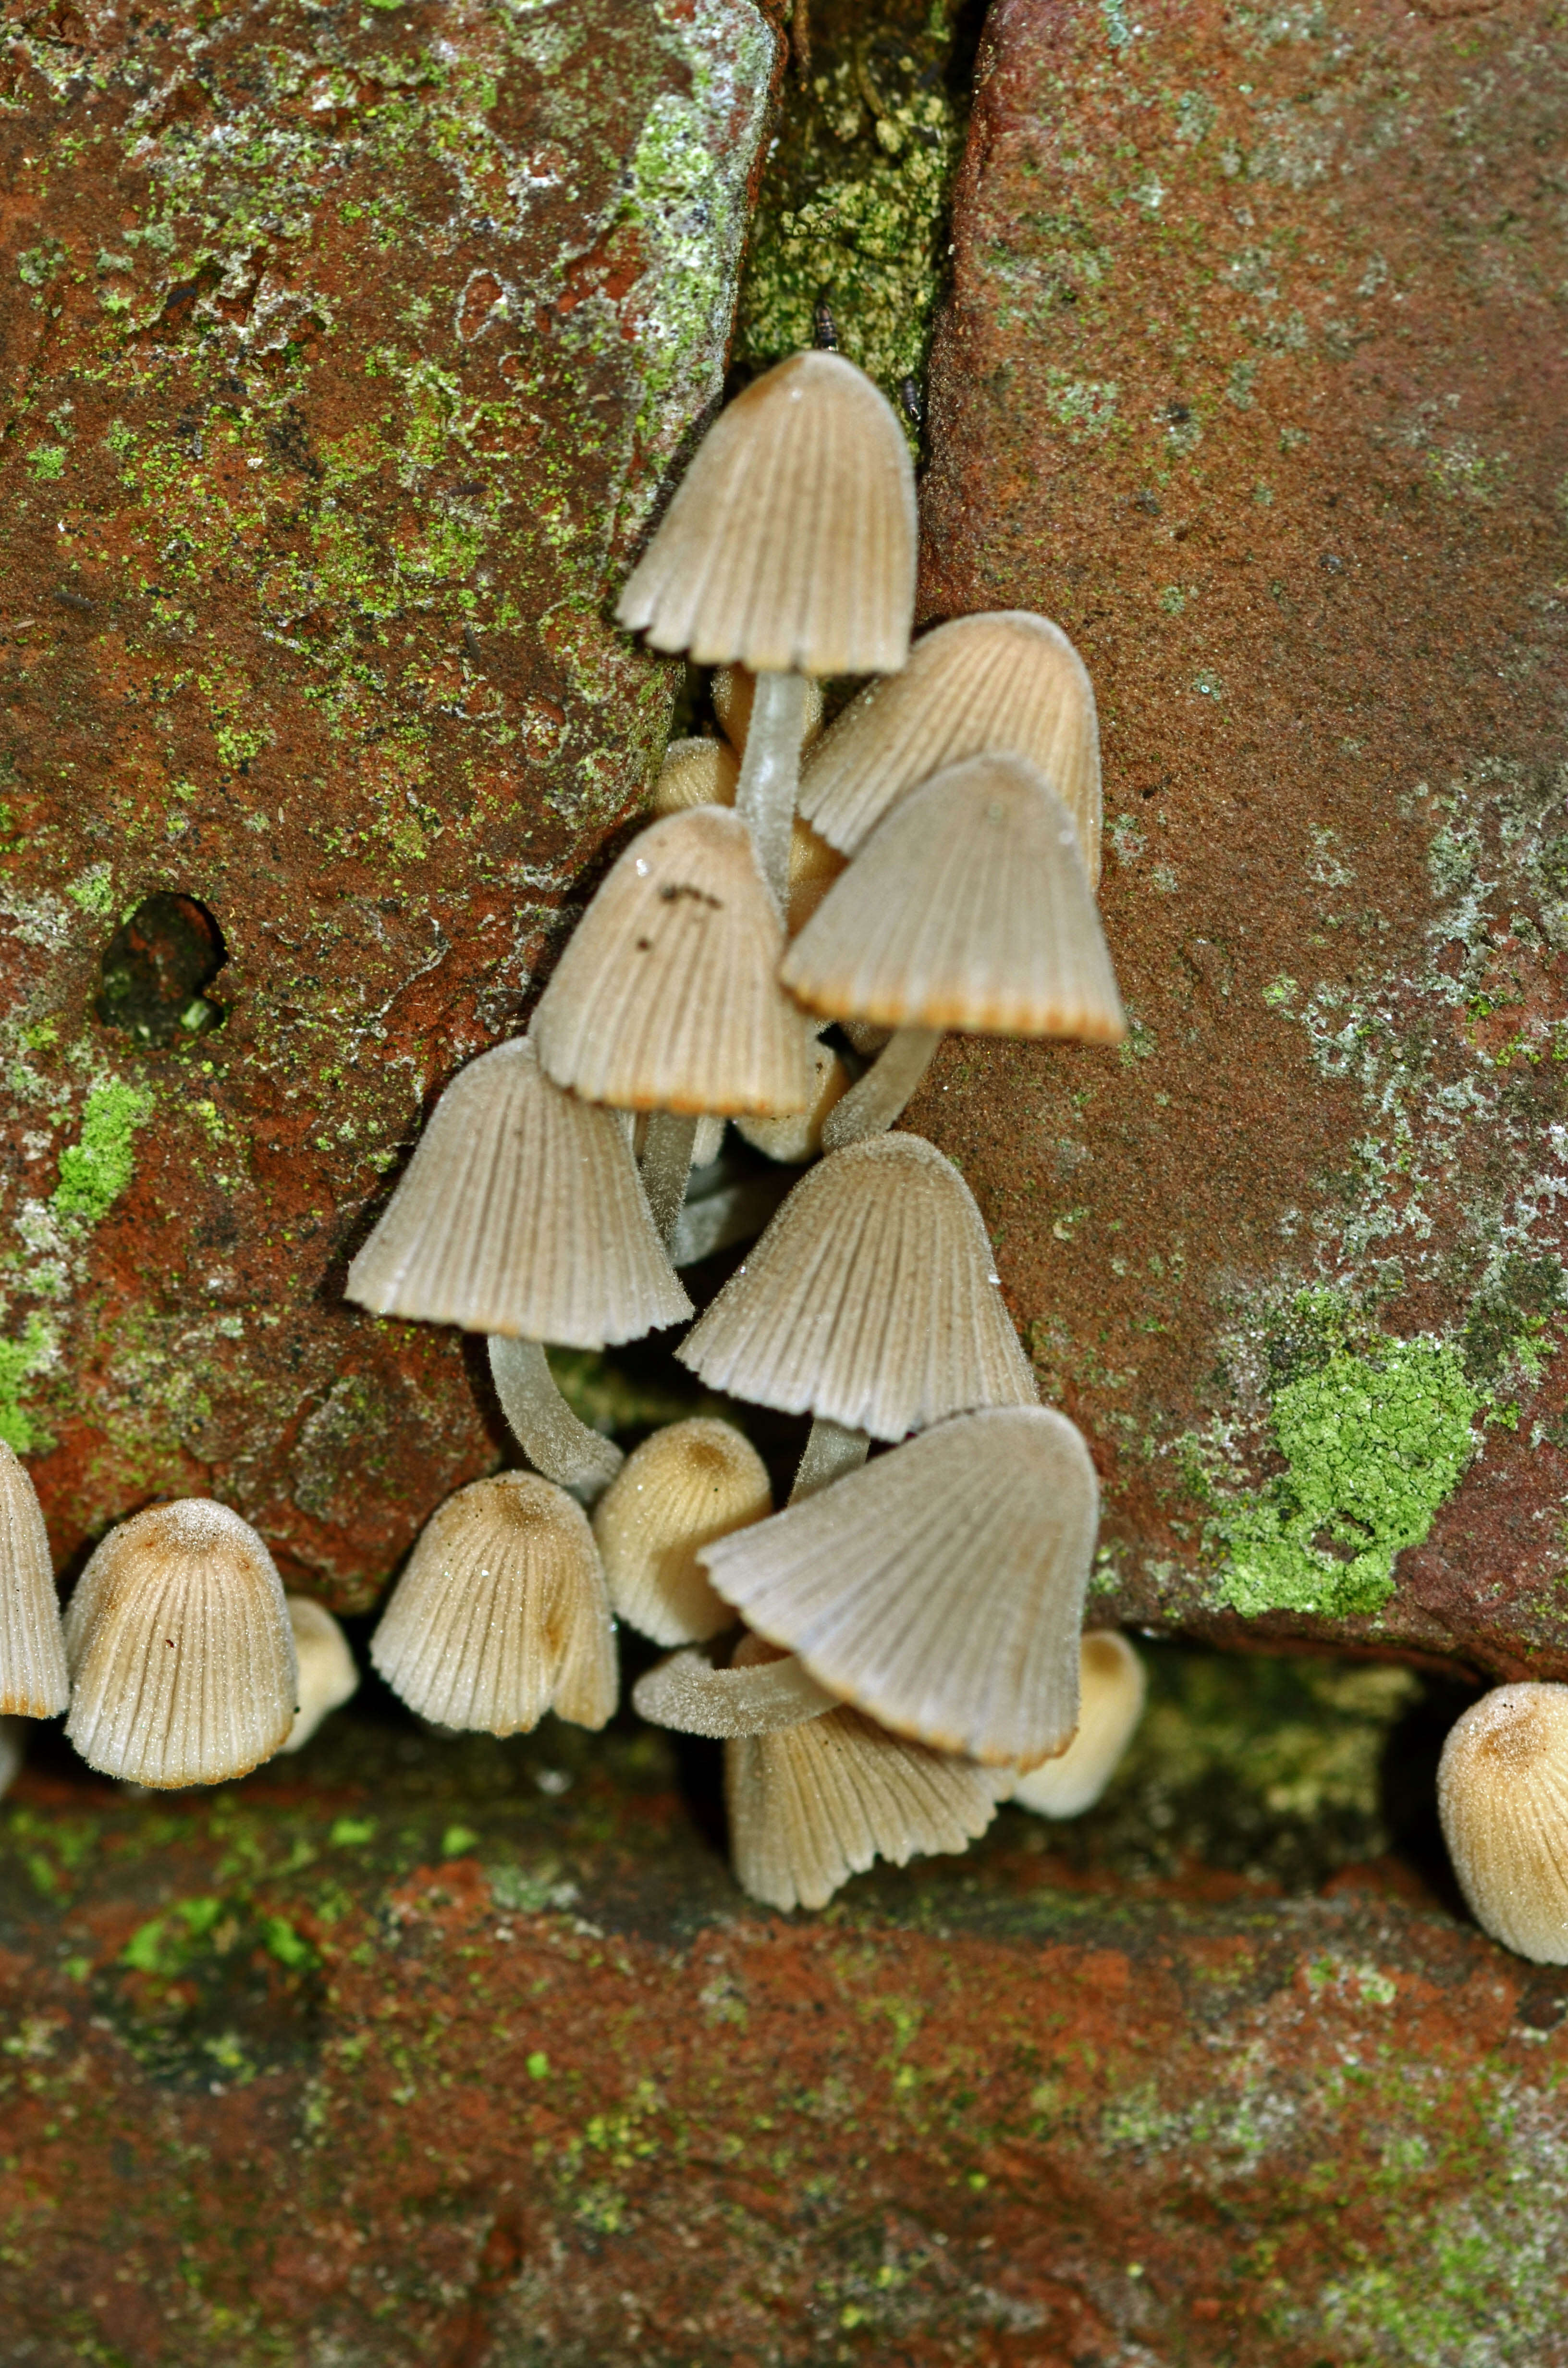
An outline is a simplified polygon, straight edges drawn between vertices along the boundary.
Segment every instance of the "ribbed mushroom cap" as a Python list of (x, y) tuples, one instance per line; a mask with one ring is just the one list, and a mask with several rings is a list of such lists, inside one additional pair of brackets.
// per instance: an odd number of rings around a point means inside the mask
[(898, 1732), (992, 1765), (1028, 1768), (1066, 1747), (1078, 1722), (1078, 1634), (1099, 1513), (1097, 1480), (1076, 1428), (1051, 1409), (991, 1408), (938, 1425), (769, 1520), (702, 1550), (714, 1588), (761, 1634), (799, 1656), (818, 1683)]
[(769, 1158), (785, 1165), (800, 1165), (815, 1158), (822, 1149), (823, 1128), (828, 1114), (847, 1089), (851, 1079), (844, 1062), (831, 1047), (819, 1042), (812, 1046), (811, 1102), (805, 1111), (778, 1118), (737, 1120), (735, 1127), (744, 1140)]
[(614, 1611), (633, 1627), (666, 1646), (693, 1643), (733, 1624), (733, 1613), (715, 1594), (696, 1556), (700, 1546), (771, 1513), (772, 1497), (767, 1468), (745, 1437), (726, 1421), (695, 1417), (657, 1430), (631, 1454), (597, 1506), (592, 1521)]
[(618, 1687), (612, 1616), (597, 1550), (583, 1509), (564, 1489), (532, 1474), (508, 1473), (468, 1485), (439, 1507), (422, 1533), (371, 1641), (370, 1658), (380, 1673), (415, 1713), (442, 1726), (506, 1735), (533, 1728), (548, 1709), (574, 1724), (597, 1729), (614, 1713)]
[(740, 765), (734, 751), (722, 740), (697, 735), (669, 744), (650, 800), (654, 816), (663, 817), (701, 804), (733, 805)]
[(1126, 1019), (1070, 814), (1039, 772), (1017, 758), (981, 757), (952, 767), (909, 794), (883, 819), (786, 952), (779, 975), (800, 1002), (830, 1017), (1017, 1036), (1072, 1036), (1093, 1042), (1119, 1042)]
[(749, 385), (720, 416), (699, 447), (662, 522), (617, 604), (617, 620), (664, 651), (687, 651), (699, 664), (743, 664), (755, 671), (825, 675), (893, 672), (905, 662), (914, 600), (916, 523), (913, 472), (903, 430), (881, 392), (854, 365), (829, 352), (797, 353)]
[(1097, 882), (1100, 869), (1101, 788), (1097, 720), (1092, 686), (1083, 661), (1061, 628), (1030, 612), (1006, 611), (965, 617), (938, 627), (914, 644), (907, 667), (895, 678), (869, 685), (837, 719), (804, 768), (800, 809), (832, 845), (853, 855), (885, 814), (913, 788), (952, 764), (986, 753), (1017, 755), (1039, 768), (1073, 815), (1089, 882)]
[(765, 1645), (761, 1655), (747, 1651), (763, 1641), (747, 1637), (729, 1668), (716, 1668), (705, 1654), (694, 1647), (676, 1653), (639, 1678), (632, 1691), (633, 1708), (646, 1720), (662, 1727), (717, 1739), (756, 1736), (812, 1721), (838, 1707), (837, 1699), (816, 1684), (795, 1656), (778, 1654)]
[(348, 1701), (358, 1689), (360, 1678), (346, 1636), (333, 1615), (312, 1599), (289, 1594), (286, 1602), (295, 1644), (298, 1669), (298, 1707), (289, 1736), (280, 1748), (288, 1754), (301, 1749), (332, 1712)]
[(869, 1137), (822, 1160), (797, 1182), (761, 1237), (676, 1351), (707, 1383), (743, 1399), (797, 1414), (808, 1412), (890, 1440), (977, 1406), (1034, 1406), (1039, 1393), (1001, 1296), (983, 1220), (966, 1184), (949, 1160), (918, 1135), (892, 1133)]
[(159, 1789), (217, 1782), (243, 1775), (278, 1751), (289, 1737), (297, 1702), (297, 1658), (281, 1583), (263, 1540), (236, 1513), (211, 1499), (189, 1498), (150, 1508), (110, 1531), (91, 1556), (66, 1610), (63, 1630), (73, 1691), (66, 1735), (90, 1766), (111, 1776)]
[(44, 1520), (28, 1474), (8, 1445), (0, 1440), (0, 1713), (48, 1719), (66, 1708), (69, 1693), (59, 1605)]
[(457, 1073), (442, 1098), (386, 1211), (349, 1269), (346, 1295), (379, 1314), (456, 1324), (470, 1330), (599, 1349), (680, 1320), (691, 1309), (655, 1232), (623, 1128), (615, 1115), (571, 1098), (544, 1075), (529, 1040), (515, 1040), (495, 1048)]
[(1568, 1685), (1526, 1682), (1495, 1688), (1460, 1717), (1447, 1737), (1438, 1770), (1438, 1805), (1445, 1839), (1463, 1894), (1481, 1928), (1503, 1945), (1536, 1964), (1568, 1964)]
[(614, 866), (569, 942), (538, 1006), (531, 1031), (542, 1064), (555, 1082), (593, 1102), (688, 1112), (769, 1114), (802, 1109), (808, 1098), (808, 1029), (776, 983), (783, 931), (741, 819), (727, 809), (704, 805), (667, 816), (641, 834)]
[(1080, 1656), (1080, 1712), (1077, 1730), (1065, 1750), (1018, 1780), (1010, 1795), (1020, 1806), (1048, 1816), (1063, 1819), (1080, 1815), (1097, 1803), (1121, 1759), (1142, 1713), (1147, 1687), (1143, 1664), (1127, 1639), (1116, 1631), (1095, 1631), (1083, 1636)]

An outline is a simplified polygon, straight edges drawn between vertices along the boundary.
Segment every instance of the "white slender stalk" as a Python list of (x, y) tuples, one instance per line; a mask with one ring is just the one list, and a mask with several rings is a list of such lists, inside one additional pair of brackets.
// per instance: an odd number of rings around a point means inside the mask
[(903, 1112), (925, 1076), (944, 1030), (907, 1026), (897, 1030), (873, 1064), (834, 1107), (823, 1127), (824, 1152), (838, 1150), (861, 1138), (887, 1130)]
[(842, 1426), (822, 1416), (814, 1419), (789, 1499), (791, 1505), (813, 1495), (866, 1461), (870, 1439), (865, 1431)]
[(694, 1115), (655, 1110), (649, 1114), (641, 1163), (641, 1175), (655, 1228), (668, 1248), (684, 1202), (699, 1119)]
[(759, 867), (783, 913), (787, 909), (790, 852), (800, 772), (800, 756), (806, 714), (806, 677), (797, 674), (762, 672), (757, 675), (733, 808), (749, 829)]
[(504, 1417), (529, 1461), (541, 1474), (573, 1492), (586, 1505), (596, 1501), (625, 1460), (620, 1449), (580, 1421), (565, 1401), (549, 1368), (542, 1345), (536, 1340), (491, 1336), (488, 1362)]

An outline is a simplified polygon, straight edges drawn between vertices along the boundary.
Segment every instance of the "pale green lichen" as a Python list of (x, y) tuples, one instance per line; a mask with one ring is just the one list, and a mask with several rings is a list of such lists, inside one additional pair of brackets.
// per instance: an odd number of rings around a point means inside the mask
[(148, 1091), (118, 1079), (96, 1087), (86, 1098), (79, 1140), (61, 1152), (58, 1184), (50, 1205), (58, 1218), (76, 1218), (90, 1226), (98, 1224), (128, 1186), (134, 1168), (134, 1133), (151, 1115), (154, 1101)]

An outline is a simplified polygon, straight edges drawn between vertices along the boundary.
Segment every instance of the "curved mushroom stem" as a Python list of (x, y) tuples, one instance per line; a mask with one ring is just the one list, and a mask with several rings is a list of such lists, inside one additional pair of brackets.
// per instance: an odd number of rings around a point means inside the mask
[(826, 1417), (816, 1417), (813, 1421), (791, 1491), (790, 1505), (819, 1492), (836, 1479), (863, 1463), (869, 1451), (869, 1436), (863, 1430), (844, 1427)]
[(901, 1114), (923, 1080), (944, 1030), (904, 1026), (896, 1030), (883, 1051), (864, 1076), (839, 1100), (829, 1114), (823, 1130), (824, 1151), (835, 1151), (863, 1137), (887, 1130)]
[(758, 863), (782, 914), (787, 909), (790, 842), (800, 772), (800, 754), (805, 722), (806, 677), (799, 674), (761, 672), (757, 675), (733, 808), (750, 831)]
[(592, 1505), (625, 1461), (621, 1450), (583, 1423), (567, 1405), (548, 1366), (542, 1345), (537, 1340), (490, 1336), (489, 1365), (505, 1419), (538, 1472)]
[(641, 1163), (641, 1176), (655, 1228), (668, 1248), (684, 1201), (699, 1119), (695, 1115), (656, 1110), (650, 1112)]

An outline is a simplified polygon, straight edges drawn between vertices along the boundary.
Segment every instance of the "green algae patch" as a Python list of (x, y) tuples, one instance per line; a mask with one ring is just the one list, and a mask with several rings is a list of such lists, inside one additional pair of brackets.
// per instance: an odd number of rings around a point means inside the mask
[(134, 1168), (134, 1133), (151, 1115), (154, 1101), (147, 1090), (116, 1080), (93, 1088), (85, 1101), (80, 1138), (60, 1155), (59, 1182), (51, 1204), (57, 1217), (76, 1217), (92, 1226), (99, 1223), (128, 1186)]
[(30, 1315), (19, 1340), (0, 1340), (0, 1439), (20, 1456), (40, 1450), (47, 1442), (36, 1416), (23, 1402), (24, 1384), (53, 1362), (58, 1348), (57, 1331), (42, 1315)]
[(1210, 1525), (1210, 1535), (1225, 1552), (1217, 1587), (1221, 1602), (1248, 1616), (1281, 1609), (1330, 1616), (1376, 1613), (1392, 1594), (1394, 1564), (1401, 1552), (1422, 1542), (1475, 1451), (1474, 1419), (1489, 1401), (1467, 1378), (1460, 1354), (1449, 1345), (1428, 1339), (1388, 1340), (1373, 1354), (1337, 1349), (1320, 1365), (1280, 1386), (1271, 1404), (1274, 1439), (1286, 1467), (1257, 1492), (1220, 1512)]

